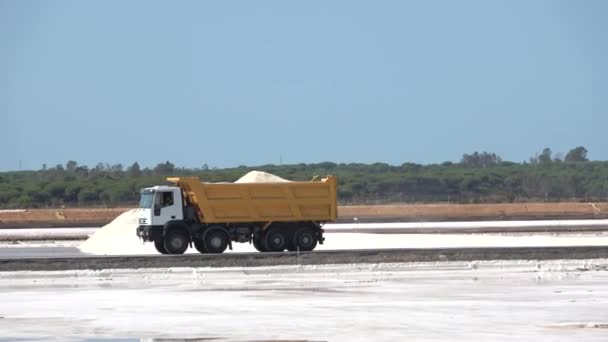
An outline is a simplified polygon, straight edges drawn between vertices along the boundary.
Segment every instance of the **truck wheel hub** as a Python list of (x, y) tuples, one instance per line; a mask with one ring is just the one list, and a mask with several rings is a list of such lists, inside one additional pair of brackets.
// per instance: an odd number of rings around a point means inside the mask
[(222, 243), (222, 239), (219, 237), (213, 237), (210, 242), (211, 242), (212, 247), (217, 248), (221, 247)]
[(179, 239), (175, 238), (170, 241), (170, 244), (173, 249), (180, 249), (183, 245), (181, 239)]

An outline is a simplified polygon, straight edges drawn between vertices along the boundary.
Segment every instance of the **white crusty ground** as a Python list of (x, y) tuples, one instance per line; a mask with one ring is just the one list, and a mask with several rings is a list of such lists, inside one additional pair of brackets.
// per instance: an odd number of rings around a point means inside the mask
[(275, 340), (356, 341), (605, 341), (608, 334), (608, 259), (588, 260), (452, 262), (432, 263), (258, 267), (254, 268), (184, 268), (124, 270), (35, 272), (0, 272), (0, 338), (34, 340), (38, 337), (141, 338), (217, 339), (221, 341), (271, 341)]

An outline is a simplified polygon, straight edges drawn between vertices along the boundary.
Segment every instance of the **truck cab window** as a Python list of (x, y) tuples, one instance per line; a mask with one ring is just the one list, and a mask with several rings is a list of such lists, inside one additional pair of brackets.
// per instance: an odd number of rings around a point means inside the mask
[(174, 204), (173, 193), (174, 192), (163, 192), (162, 195), (161, 203), (161, 207), (166, 207), (170, 206)]

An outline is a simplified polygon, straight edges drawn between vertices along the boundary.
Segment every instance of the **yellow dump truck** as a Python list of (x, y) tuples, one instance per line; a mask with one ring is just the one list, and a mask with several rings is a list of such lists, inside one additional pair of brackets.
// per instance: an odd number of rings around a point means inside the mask
[(223, 253), (228, 247), (232, 250), (232, 242), (252, 243), (259, 252), (302, 251), (310, 251), (324, 241), (322, 225), (327, 222), (334, 221), (337, 216), (337, 181), (334, 176), (305, 182), (224, 183), (205, 183), (194, 177), (174, 177), (166, 179), (174, 186), (156, 186), (142, 190), (139, 211), (139, 225), (136, 233), (143, 241), (152, 242), (161, 254), (183, 254), (192, 244), (200, 253)]

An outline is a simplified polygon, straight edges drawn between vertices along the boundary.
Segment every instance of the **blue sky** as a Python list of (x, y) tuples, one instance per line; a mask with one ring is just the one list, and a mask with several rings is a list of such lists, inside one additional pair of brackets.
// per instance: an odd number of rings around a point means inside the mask
[(0, 170), (33, 169), (73, 160), (92, 166), (99, 162), (151, 165), (167, 160), (184, 167), (227, 166), (328, 161), (341, 162), (433, 163), (459, 160), (464, 152), (493, 151), (507, 160), (524, 161), (547, 146), (560, 153), (581, 145), (587, 147), (591, 159), (608, 160), (608, 1), (150, 1), (0, 1)]

